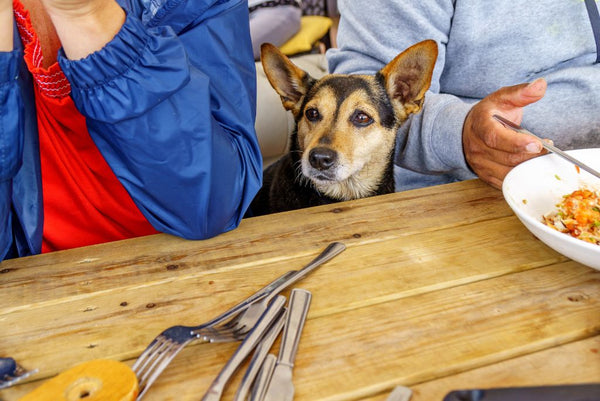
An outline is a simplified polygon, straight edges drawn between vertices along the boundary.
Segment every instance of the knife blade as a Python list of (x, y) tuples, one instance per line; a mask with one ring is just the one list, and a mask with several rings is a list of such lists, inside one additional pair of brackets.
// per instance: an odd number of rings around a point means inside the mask
[(293, 401), (294, 387), (292, 377), (292, 372), (301, 334), (308, 312), (312, 295), (310, 292), (302, 289), (293, 289), (291, 293), (290, 298), (287, 317), (277, 362), (264, 399), (266, 401)]
[(549, 151), (554, 153), (593, 175), (598, 178), (600, 178), (600, 172), (599, 172), (575, 158), (553, 145), (543, 140), (543, 139), (517, 124), (501, 116), (494, 114), (493, 117), (495, 119), (506, 127), (511, 129), (517, 132), (531, 135), (539, 139), (544, 147)]

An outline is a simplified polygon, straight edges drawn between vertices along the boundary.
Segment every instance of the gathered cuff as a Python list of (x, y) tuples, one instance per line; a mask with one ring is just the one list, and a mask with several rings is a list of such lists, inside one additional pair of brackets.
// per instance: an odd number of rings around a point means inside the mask
[(124, 24), (115, 37), (103, 48), (79, 60), (69, 60), (61, 49), (58, 62), (71, 84), (72, 98), (84, 115), (101, 121), (114, 122), (142, 114), (185, 84), (189, 79), (189, 68), (186, 54), (179, 40), (169, 27), (146, 29), (140, 20), (128, 14)]

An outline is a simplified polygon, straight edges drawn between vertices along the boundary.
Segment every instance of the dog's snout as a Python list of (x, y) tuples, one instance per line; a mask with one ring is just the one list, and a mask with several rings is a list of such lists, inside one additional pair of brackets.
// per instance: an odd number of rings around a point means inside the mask
[(311, 166), (319, 170), (327, 170), (336, 163), (337, 157), (337, 152), (329, 148), (323, 147), (317, 147), (319, 148), (312, 149), (309, 154), (309, 161)]

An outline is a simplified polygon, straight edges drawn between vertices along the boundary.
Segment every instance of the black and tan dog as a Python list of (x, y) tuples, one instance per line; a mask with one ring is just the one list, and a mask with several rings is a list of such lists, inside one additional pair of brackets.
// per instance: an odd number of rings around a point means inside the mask
[(261, 60), (269, 82), (280, 96), (285, 109), (292, 111), (296, 122), (296, 131), (292, 134), (290, 151), (263, 172), (263, 186), (252, 203), (252, 214), (259, 215), (394, 192), (393, 155), (397, 130), (410, 114), (419, 112), (430, 84), (437, 55), (437, 44), (431, 40), (426, 40), (411, 47), (397, 56), (374, 76), (331, 74), (317, 80), (295, 65), (272, 44), (263, 44), (261, 48)]

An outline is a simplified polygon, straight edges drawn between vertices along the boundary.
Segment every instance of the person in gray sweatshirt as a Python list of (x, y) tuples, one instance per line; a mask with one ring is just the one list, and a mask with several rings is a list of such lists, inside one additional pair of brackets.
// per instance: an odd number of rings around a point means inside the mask
[(595, 0), (518, 0), (493, 2), (477, 0), (371, 0), (367, 1), (339, 0), (338, 6), (341, 16), (337, 39), (338, 47), (327, 52), (330, 73), (374, 74), (401, 51), (422, 40), (433, 39), (438, 43), (439, 53), (432, 82), (421, 113), (414, 115), (399, 129), (395, 160), (396, 191), (478, 177), (499, 189), (505, 176), (516, 164), (545, 153), (538, 139), (511, 131), (492, 118), (492, 114), (499, 114), (554, 142), (558, 147), (566, 149), (600, 147), (600, 21)]

